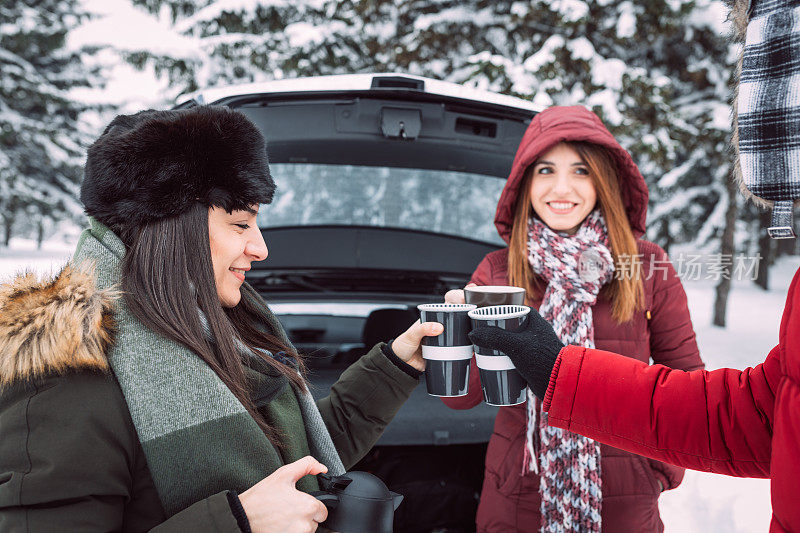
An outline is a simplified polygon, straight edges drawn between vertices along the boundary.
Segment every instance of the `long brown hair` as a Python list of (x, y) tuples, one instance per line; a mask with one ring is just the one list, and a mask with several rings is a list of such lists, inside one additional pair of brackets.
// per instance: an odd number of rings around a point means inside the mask
[[(638, 248), (623, 203), (616, 164), (606, 149), (593, 143), (563, 141), (575, 150), (589, 169), (596, 190), (598, 203), (607, 224), (610, 246), (616, 269), (614, 279), (604, 287), (601, 294), (612, 302), (612, 316), (619, 324), (631, 320), (635, 311), (642, 309), (644, 304), (644, 292), (641, 276), (641, 263), (638, 258)], [(526, 172), (520, 187), (515, 208), (515, 215), (509, 244), (508, 271), (511, 285), (525, 287), (531, 299), (542, 296), (545, 288), (542, 281), (535, 275), (528, 261), (528, 221), (535, 215), (530, 199), (530, 189), (535, 162)]]
[[(199, 203), (180, 216), (165, 218), (137, 227), (114, 229), (128, 248), (121, 267), (121, 285), (124, 300), (134, 315), (148, 328), (189, 348), (209, 366), (245, 407), (271, 441), (280, 447), (280, 435), (258, 412), (250, 398), (250, 392), (241, 357), (234, 340), (237, 336), (260, 357), (298, 388), (305, 390), (304, 380), (296, 370), (260, 353), (257, 349), (265, 349), (275, 353), (283, 350), (297, 359), (302, 373), (304, 369), (301, 357), (272, 333), (260, 331), (255, 325), (266, 323), (266, 311), (243, 296), (236, 308), (224, 309), (220, 302), (213, 273), (208, 226), (208, 207)], [(198, 306), (207, 318), (214, 341), (209, 343), (198, 314)]]

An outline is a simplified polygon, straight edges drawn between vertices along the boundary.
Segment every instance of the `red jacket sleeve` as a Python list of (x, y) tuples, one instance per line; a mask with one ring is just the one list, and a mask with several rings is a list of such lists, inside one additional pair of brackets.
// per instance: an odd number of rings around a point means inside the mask
[[(463, 410), (472, 408), (479, 404), (483, 401), (482, 389), (479, 372), (474, 356), (470, 363), (470, 368), (468, 388), (468, 392), (465, 396), (450, 398), (441, 398), (444, 404), (453, 409)], [(491, 285), (492, 273), (492, 265), (489, 255), (486, 255), (476, 268), (471, 278), (470, 283), (474, 283), (478, 285)]]
[(686, 371), (673, 370), (661, 365), (650, 365), (605, 351), (566, 346), (559, 355), (544, 402), (550, 423), (631, 452), (692, 469), (743, 477), (769, 477), (774, 394), (781, 376), (780, 359), (782, 355), (780, 346), (773, 349), (761, 365), (741, 371), (729, 369)]

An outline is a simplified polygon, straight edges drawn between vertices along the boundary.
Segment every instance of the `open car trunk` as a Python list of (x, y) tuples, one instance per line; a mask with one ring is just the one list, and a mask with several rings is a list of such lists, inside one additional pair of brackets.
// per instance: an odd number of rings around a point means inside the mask
[[(300, 226), (262, 229), (272, 259), (254, 265), (247, 277), (252, 286), (266, 296), (295, 344), (307, 356), (316, 395), (323, 396), (345, 368), (380, 340), (387, 341), (406, 329), (418, 316), (416, 304), (442, 300), (446, 290), (465, 285), (478, 262), (498, 246), (478, 241), (426, 232), (399, 229), (341, 226)], [(468, 411), (452, 411), (437, 398), (427, 395), (423, 381), (389, 426), (379, 441), (380, 445), (436, 445), (486, 442), (490, 434), (497, 408), (482, 404)], [(370, 329), (363, 328), (369, 321)]]

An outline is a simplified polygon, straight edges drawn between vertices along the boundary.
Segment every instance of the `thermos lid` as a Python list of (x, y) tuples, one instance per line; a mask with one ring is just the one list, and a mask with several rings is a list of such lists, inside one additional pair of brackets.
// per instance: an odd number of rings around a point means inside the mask
[(331, 493), (365, 499), (382, 500), (389, 500), (393, 499), (394, 495), (379, 478), (367, 472), (353, 471), (340, 476), (332, 476), (325, 474), (318, 475), (321, 490)]

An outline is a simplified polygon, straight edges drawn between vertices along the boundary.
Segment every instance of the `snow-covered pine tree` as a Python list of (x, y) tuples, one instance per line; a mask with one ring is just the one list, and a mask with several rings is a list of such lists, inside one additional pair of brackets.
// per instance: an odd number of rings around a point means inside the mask
[(185, 92), (224, 83), (240, 83), (308, 74), (318, 74), (317, 65), (335, 61), (335, 53), (320, 45), (327, 35), (340, 29), (339, 21), (331, 20), (328, 25), (321, 24), (334, 2), (322, 0), (299, 0), (295, 2), (272, 2), (229, 0), (131, 0), (134, 5), (142, 7), (159, 19), (170, 23), (177, 33), (195, 39), (198, 48), (189, 54), (167, 55), (161, 50), (126, 50), (122, 55), (133, 65), (140, 68), (151, 64), (156, 74), (168, 77), (171, 86)]
[(78, 0), (5, 0), (0, 7), (0, 135), (0, 215), (2, 219), (0, 244), (7, 244), (15, 227), (29, 236), (36, 237), (43, 218), (54, 220), (70, 219), (77, 220), (82, 216), (78, 198), (82, 159), (87, 140), (77, 119), (86, 106), (72, 100), (69, 95), (70, 89), (99, 81), (94, 72), (84, 68), (79, 53), (65, 48), (66, 34), (85, 17)]

